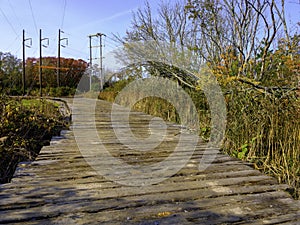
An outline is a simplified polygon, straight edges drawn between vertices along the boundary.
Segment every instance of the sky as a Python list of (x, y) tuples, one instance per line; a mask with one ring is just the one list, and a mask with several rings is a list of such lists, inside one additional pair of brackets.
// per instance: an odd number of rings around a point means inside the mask
[[(61, 38), (68, 38), (68, 46), (61, 48), (61, 57), (79, 58), (88, 61), (89, 57), (89, 40), (88, 35), (99, 33), (106, 34), (103, 37), (103, 54), (116, 47), (119, 44), (112, 40), (114, 34), (119, 33), (122, 37), (128, 28), (130, 28), (130, 24), (132, 17), (132, 12), (144, 6), (144, 0), (128, 0), (124, 1), (120, 0), (0, 0), (0, 52), (8, 52), (22, 59), (22, 36), (23, 28), (25, 31), (25, 38), (32, 38), (32, 48), (26, 48), (26, 57), (39, 57), (39, 30), (42, 29), (42, 38), (49, 38), (49, 46), (42, 49), (42, 56), (57, 56), (58, 29), (62, 29)], [(159, 0), (149, 0), (150, 5), (154, 8), (158, 5)], [(94, 37), (92, 45), (99, 45), (99, 39)], [(99, 56), (99, 47), (92, 50), (95, 55)], [(30, 45), (30, 39), (25, 43)], [(42, 44), (47, 44), (46, 39)], [(60, 42), (64, 45), (66, 41)]]
[[(88, 61), (89, 57), (89, 42), (88, 35), (99, 33), (103, 33), (107, 35), (103, 39), (104, 46), (103, 51), (103, 57), (108, 52), (117, 47), (118, 44), (112, 40), (113, 34), (119, 33), (122, 37), (130, 27), (130, 23), (132, 18), (132, 12), (145, 5), (145, 0), (0, 0), (0, 52), (9, 52), (22, 60), (22, 30), (25, 29), (25, 38), (32, 38), (32, 48), (26, 48), (26, 57), (39, 57), (39, 29), (42, 29), (42, 38), (49, 38), (49, 46), (42, 49), (43, 56), (57, 56), (57, 51), (58, 29), (63, 31), (61, 38), (68, 38), (68, 46), (61, 49), (61, 57), (79, 58)], [(300, 21), (300, 0), (286, 0), (287, 4), (286, 9), (286, 15), (289, 23), (295, 24), (295, 21)], [(148, 0), (151, 7), (155, 10), (161, 0)], [(96, 56), (99, 55), (99, 49), (95, 48), (93, 52)], [(95, 39), (92, 45), (97, 45), (100, 39)], [(30, 44), (29, 40), (25, 43)], [(46, 44), (46, 40), (42, 43)]]

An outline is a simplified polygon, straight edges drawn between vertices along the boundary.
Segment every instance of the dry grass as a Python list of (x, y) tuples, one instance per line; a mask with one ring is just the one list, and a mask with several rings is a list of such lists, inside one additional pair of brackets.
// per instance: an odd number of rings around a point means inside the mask
[(224, 143), (224, 151), (237, 157), (254, 163), (256, 168), (277, 178), (279, 182), (291, 185), (291, 193), (295, 198), (299, 198), (300, 176), (300, 109), (299, 100), (294, 93), (284, 96), (272, 95), (252, 90), (245, 90), (241, 89), (227, 96), (229, 100), (227, 105), (228, 109), (228, 121), (226, 133), (226, 139)]
[[(240, 85), (230, 91), (225, 97), (227, 105), (227, 126), (225, 140), (223, 146), (223, 151), (228, 154), (253, 163), (256, 168), (268, 174), (276, 177), (280, 183), (287, 183), (291, 187), (290, 191), (294, 198), (299, 199), (300, 181), (300, 105), (296, 93), (292, 92), (286, 95), (282, 95), (282, 93), (267, 94), (253, 89), (247, 89)], [(180, 122), (176, 111), (172, 105), (163, 99), (148, 97), (136, 103), (134, 109), (154, 115), (173, 122)], [(210, 116), (209, 107), (203, 93), (191, 90), (186, 90), (192, 98), (197, 108), (200, 120), (200, 134), (204, 139), (210, 136)], [(116, 94), (119, 90), (113, 91), (111, 88), (110, 91), (101, 93), (99, 98), (111, 101), (115, 98)]]

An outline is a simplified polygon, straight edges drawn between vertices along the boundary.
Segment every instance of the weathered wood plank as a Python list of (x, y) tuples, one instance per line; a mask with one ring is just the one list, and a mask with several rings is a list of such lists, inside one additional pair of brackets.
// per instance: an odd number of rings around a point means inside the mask
[[(111, 181), (94, 171), (81, 154), (76, 143), (73, 131), (64, 132), (65, 138), (54, 138), (50, 146), (44, 147), (34, 163), (21, 163), (11, 183), (0, 186), (0, 224), (7, 223), (44, 224), (179, 224), (300, 224), (299, 201), (293, 200), (285, 190), (288, 185), (279, 185), (274, 178), (264, 175), (254, 169), (248, 164), (217, 152), (207, 152), (216, 157), (209, 167), (203, 171), (198, 170), (199, 161), (205, 153), (205, 144), (199, 141), (189, 161), (177, 173), (170, 177), (162, 175), (163, 181), (157, 184), (148, 186), (126, 186)], [(167, 122), (168, 128), (163, 142), (155, 150), (148, 152), (133, 150), (120, 143), (113, 130), (110, 116), (111, 104), (99, 100), (95, 124), (101, 141), (113, 156), (133, 165), (149, 165), (163, 160), (171, 154), (178, 141), (179, 127)], [(132, 131), (140, 138), (147, 138), (149, 134), (148, 124), (152, 117), (141, 113), (131, 112), (130, 121)], [(89, 141), (88, 133), (92, 131), (93, 122), (90, 117), (89, 110), (76, 111), (77, 115), (82, 115), (83, 122), (75, 125), (85, 130), (79, 139), (92, 149), (100, 145)], [(173, 159), (174, 164), (190, 151), (187, 147), (183, 147)], [(140, 180), (151, 180), (151, 175), (145, 176), (141, 175)], [(108, 166), (112, 163), (109, 159), (101, 162)], [(129, 182), (126, 176), (118, 180)], [(117, 166), (116, 171), (122, 171), (122, 166)], [(122, 107), (119, 107), (119, 116), (123, 113)]]

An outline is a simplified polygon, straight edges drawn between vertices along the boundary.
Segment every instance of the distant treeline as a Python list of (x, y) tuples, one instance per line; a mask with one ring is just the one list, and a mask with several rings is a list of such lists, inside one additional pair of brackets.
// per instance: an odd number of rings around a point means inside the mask
[[(43, 93), (46, 95), (50, 95), (71, 94), (70, 91), (74, 92), (80, 80), (84, 78), (85, 72), (88, 66), (88, 63), (81, 59), (65, 58), (60, 58), (60, 69), (59, 84), (60, 88), (58, 88), (57, 75), (58, 57), (44, 57), (42, 60), (42, 81)], [(23, 81), (22, 83), (23, 70), (22, 61), (14, 56), (10, 53), (4, 53), (0, 52), (0, 92), (9, 95), (21, 95), (23, 92)], [(40, 70), (40, 62), (39, 58), (27, 58), (25, 64), (25, 94), (30, 95), (36, 95), (40, 86), (39, 78)]]

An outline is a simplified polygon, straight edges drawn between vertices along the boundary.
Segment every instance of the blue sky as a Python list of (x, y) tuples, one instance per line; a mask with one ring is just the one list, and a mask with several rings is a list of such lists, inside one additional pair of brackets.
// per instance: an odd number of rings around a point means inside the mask
[[(105, 47), (104, 54), (117, 45), (111, 39), (113, 33), (120, 33), (122, 36), (130, 26), (130, 22), (132, 17), (132, 11), (136, 11), (140, 7), (144, 6), (144, 0), (0, 0), (0, 52), (10, 52), (20, 58), (22, 57), (22, 30), (25, 29), (26, 33), (26, 38), (32, 38), (33, 42), (32, 48), (26, 48), (26, 57), (38, 57), (39, 53), (39, 29), (43, 30), (43, 38), (49, 38), (50, 44), (48, 48), (43, 48), (43, 56), (57, 56), (57, 41), (58, 29), (60, 28), (65, 32), (61, 37), (69, 39), (69, 46), (61, 49), (61, 57), (68, 57), (81, 58), (88, 61), (89, 53), (89, 44), (88, 35), (100, 32), (108, 35), (104, 40)], [(289, 22), (295, 25), (295, 21), (300, 21), (300, 5), (298, 0), (286, 0), (287, 4), (286, 13)], [(161, 0), (149, 0), (150, 5), (155, 9)], [(97, 54), (96, 49), (93, 53)]]
[[(89, 44), (88, 35), (100, 32), (108, 35), (103, 40), (105, 45), (104, 52), (109, 50), (116, 46), (116, 43), (111, 40), (112, 33), (117, 33), (124, 34), (130, 25), (133, 12), (144, 5), (144, 1), (138, 0), (129, 0), (125, 1), (117, 0), (0, 0), (0, 52), (10, 52), (20, 58), (22, 57), (22, 30), (25, 29), (26, 34), (26, 38), (32, 38), (32, 48), (26, 48), (26, 57), (39, 57), (39, 29), (42, 29), (42, 34), (43, 38), (49, 38), (50, 42), (48, 48), (43, 48), (43, 56), (57, 56), (57, 50), (58, 28), (63, 30), (62, 38), (68, 38), (69, 46), (61, 49), (61, 57), (68, 57), (81, 58), (88, 61), (89, 55)], [(160, 0), (150, 0), (149, 3), (155, 8)], [(95, 45), (99, 42), (95, 39)], [(97, 54), (97, 48), (93, 53)]]

